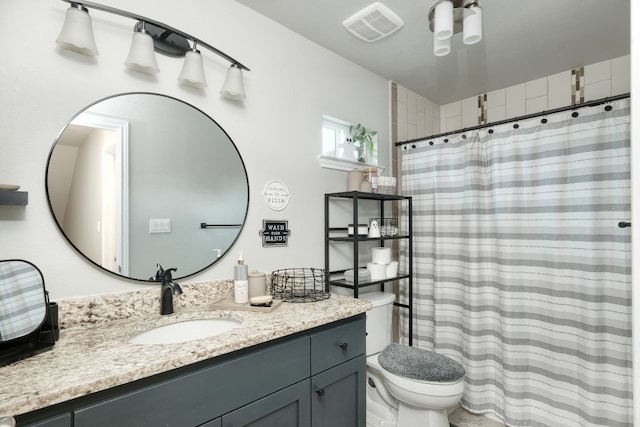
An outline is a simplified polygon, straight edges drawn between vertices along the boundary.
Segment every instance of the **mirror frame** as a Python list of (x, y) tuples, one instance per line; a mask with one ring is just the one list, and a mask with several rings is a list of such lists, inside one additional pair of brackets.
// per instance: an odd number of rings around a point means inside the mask
[[(210, 268), (221, 259), (233, 248), (245, 227), (248, 215), (250, 202), (250, 185), (246, 165), (242, 156), (236, 144), (223, 127), (214, 119), (199, 108), (192, 105), (185, 101), (169, 95), (152, 92), (124, 92), (102, 98), (86, 106), (71, 117), (56, 136), (48, 155), (45, 170), (45, 191), (48, 205), (52, 218), (58, 229), (65, 239), (84, 260), (88, 261), (101, 270), (117, 277), (143, 283), (152, 283), (156, 282), (155, 277), (149, 277), (149, 279), (130, 277), (108, 269), (99, 264), (88, 256), (71, 241), (63, 229), (56, 216), (49, 193), (49, 169), (52, 156), (57, 143), (63, 134), (76, 118), (92, 107), (104, 101), (123, 96), (136, 95), (149, 95), (163, 97), (177, 102), (191, 108), (205, 117), (218, 127), (228, 139), (237, 154), (243, 169), (247, 187), (246, 209), (243, 216), (241, 224), (235, 237), (228, 247), (218, 256), (213, 256), (213, 261), (198, 270), (182, 275), (177, 275), (173, 279), (180, 280), (198, 274)], [(166, 265), (162, 267), (169, 268), (174, 267)]]

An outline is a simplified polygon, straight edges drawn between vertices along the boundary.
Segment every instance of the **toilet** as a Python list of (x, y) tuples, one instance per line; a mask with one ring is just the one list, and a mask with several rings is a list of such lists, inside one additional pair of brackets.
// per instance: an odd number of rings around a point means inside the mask
[(367, 406), (366, 423), (367, 427), (449, 427), (447, 410), (458, 405), (464, 390), (464, 368), (457, 362), (445, 356), (426, 350), (391, 343), (392, 339), (392, 318), (394, 294), (383, 292), (360, 293), (359, 297), (370, 301), (374, 306), (367, 314), (366, 326), (367, 332), (366, 342), (367, 362)]

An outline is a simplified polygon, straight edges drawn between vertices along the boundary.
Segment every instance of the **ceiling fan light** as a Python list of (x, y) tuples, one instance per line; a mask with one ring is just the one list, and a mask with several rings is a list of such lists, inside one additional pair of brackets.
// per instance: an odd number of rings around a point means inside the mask
[(442, 40), (438, 40), (438, 39), (434, 37), (434, 55), (437, 56), (445, 56), (449, 54), (451, 49), (451, 39)]
[(204, 74), (203, 61), (200, 51), (193, 49), (186, 52), (182, 70), (178, 78), (178, 80), (181, 84), (197, 88), (202, 89), (207, 87), (206, 79)]
[(72, 5), (67, 9), (63, 26), (55, 42), (64, 49), (71, 50), (89, 56), (97, 56), (98, 52), (92, 29), (92, 21), (87, 9), (78, 4), (72, 3)]
[(435, 9), (434, 22), (434, 35), (437, 40), (447, 40), (453, 35), (454, 27), (454, 12), (453, 3), (449, 0), (444, 0), (437, 4)]
[(482, 40), (482, 10), (479, 6), (474, 6), (469, 8), (470, 13), (464, 17), (463, 24), (463, 43), (469, 45), (477, 43)]
[(232, 64), (229, 68), (226, 77), (225, 81), (221, 90), (220, 91), (220, 95), (227, 99), (236, 100), (242, 100), (246, 99), (245, 90), (244, 92), (243, 76), (242, 69), (236, 64)]
[(132, 42), (128, 56), (125, 62), (126, 67), (132, 70), (150, 74), (159, 73), (159, 68), (156, 59), (154, 49), (153, 39), (146, 31), (142, 30), (134, 32)]

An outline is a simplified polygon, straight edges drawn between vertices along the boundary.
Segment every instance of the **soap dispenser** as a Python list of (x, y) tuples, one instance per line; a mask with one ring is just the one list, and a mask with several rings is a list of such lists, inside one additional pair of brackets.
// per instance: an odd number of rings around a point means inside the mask
[(234, 302), (238, 304), (243, 304), (248, 302), (248, 266), (244, 264), (243, 252), (239, 252), (239, 257), (237, 261), (237, 265), (234, 266)]

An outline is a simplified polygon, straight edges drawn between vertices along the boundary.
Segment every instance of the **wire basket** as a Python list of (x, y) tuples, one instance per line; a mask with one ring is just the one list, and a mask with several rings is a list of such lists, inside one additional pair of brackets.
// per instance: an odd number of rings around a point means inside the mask
[(397, 183), (396, 177), (392, 177), (378, 176), (377, 179), (377, 184), (374, 190), (374, 192), (382, 194), (393, 195), (396, 193), (396, 181)]
[(270, 288), (271, 294), (275, 299), (279, 299), (286, 302), (313, 302), (323, 300), (330, 297), (330, 292), (325, 290), (325, 282), (327, 275), (325, 269), (307, 268), (292, 268), (288, 269), (275, 270), (271, 274), (271, 281)]

